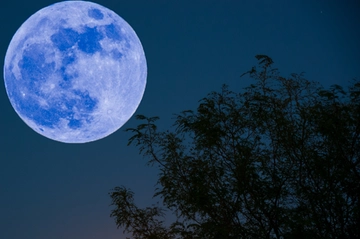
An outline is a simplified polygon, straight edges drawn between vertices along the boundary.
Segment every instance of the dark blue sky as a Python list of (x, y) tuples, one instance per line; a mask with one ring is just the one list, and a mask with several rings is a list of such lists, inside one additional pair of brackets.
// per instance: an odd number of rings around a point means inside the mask
[[(277, 1), (260, 0), (216, 1), (205, 0), (159, 1), (138, 0), (126, 1), (100, 0), (95, 2), (113, 10), (128, 22), (137, 33), (144, 47), (148, 65), (148, 81), (143, 99), (136, 113), (151, 116), (160, 116), (160, 128), (165, 129), (172, 124), (171, 115), (187, 109), (195, 109), (199, 100), (212, 90), (219, 90), (224, 82), (233, 90), (238, 91), (252, 82), (248, 79), (239, 77), (256, 63), (255, 54), (265, 54), (273, 58), (276, 66), (284, 76), (304, 71), (307, 79), (317, 81), (326, 86), (336, 83), (346, 85), (349, 80), (360, 76), (360, 32), (359, 1), (354, 0), (340, 1), (327, 0)], [(152, 197), (157, 171), (146, 166), (146, 160), (141, 157), (135, 147), (126, 145), (130, 135), (121, 130), (138, 124), (133, 118), (114, 134), (101, 140), (85, 144), (66, 144), (53, 141), (35, 133), (17, 116), (7, 97), (4, 84), (1, 84), (0, 95), (1, 116), (0, 151), (0, 238), (13, 239), (113, 239), (125, 238), (109, 216), (110, 212), (108, 192), (112, 188), (119, 185), (130, 187), (135, 193), (136, 202), (142, 207), (155, 202)], [(27, 18), (38, 10), (56, 2), (48, 0), (17, 0), (0, 4), (1, 34), (0, 43), (1, 67), (9, 43), (14, 33)]]

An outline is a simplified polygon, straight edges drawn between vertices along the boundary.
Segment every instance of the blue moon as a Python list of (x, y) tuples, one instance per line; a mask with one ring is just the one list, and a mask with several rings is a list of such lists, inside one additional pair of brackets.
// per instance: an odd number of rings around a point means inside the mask
[(128, 121), (135, 112), (141, 101), (145, 90), (147, 73), (146, 59), (142, 45), (138, 37), (129, 24), (114, 12), (98, 4), (85, 1), (65, 1), (51, 5), (40, 10), (28, 18), (15, 33), (7, 49), (4, 64), (4, 77), (7, 94), (11, 104), (18, 115), (26, 124), (39, 134), (56, 141), (67, 143), (85, 143), (101, 139), (115, 132)]

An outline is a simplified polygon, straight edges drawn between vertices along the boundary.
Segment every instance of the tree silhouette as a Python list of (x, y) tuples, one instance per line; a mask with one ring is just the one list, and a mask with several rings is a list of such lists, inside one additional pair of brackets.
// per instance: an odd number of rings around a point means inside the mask
[(318, 84), (304, 79), (302, 74), (293, 74), (287, 78), (280, 76), (279, 71), (273, 67), (272, 59), (264, 55), (258, 55), (259, 65), (244, 73), (255, 81), (241, 93), (231, 92), (225, 84), (220, 92), (213, 92), (201, 100), (196, 111), (184, 111), (176, 116), (173, 129), (166, 131), (159, 131), (156, 125), (157, 117), (136, 116), (144, 122), (135, 128), (126, 129), (132, 133), (129, 144), (135, 144), (151, 165), (159, 167), (159, 176), (155, 196), (161, 198), (164, 206), (176, 215), (177, 220), (168, 227), (164, 226), (165, 212), (159, 205), (141, 209), (134, 204), (132, 191), (124, 187), (116, 187), (110, 194), (114, 208), (111, 213), (119, 227), (123, 227), (126, 232), (132, 233), (134, 238), (303, 238), (360, 238), (360, 165), (360, 81), (354, 80), (346, 91), (340, 85), (335, 85), (326, 90)]

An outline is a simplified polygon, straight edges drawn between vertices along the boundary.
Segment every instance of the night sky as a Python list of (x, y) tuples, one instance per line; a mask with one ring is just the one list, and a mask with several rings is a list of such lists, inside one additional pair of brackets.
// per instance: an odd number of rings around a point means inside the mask
[[(257, 63), (254, 55), (263, 54), (270, 56), (283, 76), (304, 71), (307, 79), (319, 82), (327, 87), (333, 84), (347, 85), (347, 81), (360, 76), (360, 14), (360, 4), (358, 0), (335, 1), (329, 0), (284, 1), (255, 0), (221, 1), (201, 0), (163, 1), (134, 0), (128, 1), (100, 0), (94, 2), (113, 10), (132, 26), (143, 44), (148, 66), (147, 85), (143, 99), (135, 114), (160, 117), (160, 129), (167, 129), (172, 123), (173, 114), (188, 109), (196, 109), (199, 100), (211, 91), (220, 90), (222, 84), (228, 84), (231, 90), (238, 91), (251, 83), (250, 79), (239, 77)], [(109, 216), (111, 210), (109, 192), (113, 187), (123, 185), (132, 189), (135, 193), (136, 203), (142, 207), (157, 202), (152, 198), (157, 172), (156, 168), (150, 168), (134, 146), (127, 146), (127, 140), (131, 135), (122, 129), (136, 126), (138, 122), (133, 117), (117, 132), (101, 140), (84, 144), (66, 144), (50, 140), (36, 133), (23, 122), (14, 111), (9, 101), (3, 84), (1, 84), (0, 95), (1, 116), (0, 125), (0, 239), (114, 239), (125, 238)], [(0, 4), (1, 34), (0, 42), (1, 70), (7, 47), (15, 32), (25, 20), (38, 10), (56, 2), (48, 0), (24, 0), (12, 1), (6, 0)]]

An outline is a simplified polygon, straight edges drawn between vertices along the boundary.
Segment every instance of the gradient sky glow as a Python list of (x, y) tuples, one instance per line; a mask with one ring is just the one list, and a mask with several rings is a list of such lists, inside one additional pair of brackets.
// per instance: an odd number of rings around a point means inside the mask
[[(265, 54), (271, 57), (283, 76), (304, 71), (307, 79), (317, 81), (327, 87), (333, 84), (346, 85), (351, 79), (360, 77), (360, 14), (360, 3), (356, 0), (309, 0), (299, 1), (277, 0), (273, 1), (263, 0), (220, 1), (210, 0), (155, 1), (141, 0), (123, 1), (99, 0), (94, 2), (113, 10), (131, 25), (143, 44), (148, 65), (147, 87), (142, 101), (136, 113), (160, 117), (160, 128), (165, 129), (171, 125), (172, 114), (188, 109), (196, 109), (199, 100), (211, 91), (220, 89), (223, 83), (229, 84), (231, 90), (240, 90), (252, 82), (246, 78), (240, 78), (241, 74), (256, 64), (255, 54)], [(133, 117), (119, 131), (104, 139), (86, 144), (65, 144), (50, 140), (34, 132), (20, 119), (11, 106), (2, 82), (0, 92), (1, 124), (0, 143), (0, 239), (120, 239), (125, 238), (109, 216), (111, 208), (108, 193), (115, 186), (123, 185), (132, 189), (139, 206), (151, 205), (155, 201), (152, 196), (158, 170), (146, 166), (146, 160), (141, 157), (134, 146), (125, 146), (130, 135), (121, 130), (138, 124)], [(9, 43), (14, 33), (27, 18), (38, 10), (56, 2), (48, 0), (3, 1), (0, 5), (1, 33), (0, 43), (1, 67)]]

